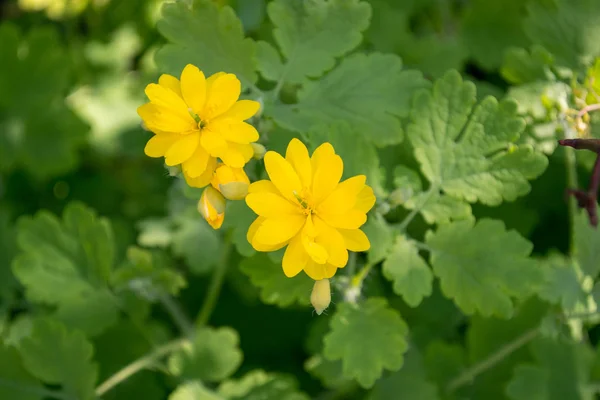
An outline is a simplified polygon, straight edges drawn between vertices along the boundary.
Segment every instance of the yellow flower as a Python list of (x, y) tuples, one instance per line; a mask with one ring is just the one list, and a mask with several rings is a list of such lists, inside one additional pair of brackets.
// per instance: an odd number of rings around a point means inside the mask
[(217, 167), (211, 183), (213, 187), (221, 192), (226, 199), (233, 200), (242, 200), (247, 195), (250, 182), (248, 177), (242, 168), (232, 168), (226, 165), (222, 164)]
[(146, 127), (155, 134), (146, 145), (145, 154), (151, 157), (165, 157), (166, 166), (181, 165), (185, 179), (190, 186), (203, 187), (210, 183), (219, 158), (227, 165), (233, 168), (241, 168), (253, 157), (254, 153), (251, 143), (257, 141), (259, 136), (255, 128), (244, 121), (256, 114), (260, 106), (259, 102), (248, 100), (238, 100), (242, 86), (235, 75), (219, 72), (206, 79), (203, 73), (195, 66), (188, 64), (184, 69), (179, 80), (171, 75), (163, 74), (157, 84), (152, 83), (147, 86), (145, 92), (150, 101), (138, 108), (138, 113), (143, 120)]
[(250, 185), (246, 201), (249, 207), (259, 216), (250, 227), (246, 238), (257, 251), (274, 251), (287, 246), (283, 260), (283, 271), (289, 278), (304, 270), (312, 279), (319, 280), (332, 277), (338, 268), (343, 268), (348, 262), (348, 251), (364, 251), (370, 248), (369, 240), (359, 228), (366, 222), (366, 214), (374, 205), (375, 197), (371, 188), (365, 184), (366, 178), (363, 174), (340, 182), (343, 170), (343, 162), (329, 143), (325, 143), (316, 149), (310, 158), (305, 144), (294, 138), (288, 146), (285, 158), (272, 151), (267, 152), (264, 158), (266, 170), (271, 180), (258, 181)]
[(203, 192), (197, 206), (198, 210), (205, 220), (215, 229), (219, 229), (222, 225), (225, 215), (225, 209), (226, 201), (222, 194), (217, 190), (209, 186)]

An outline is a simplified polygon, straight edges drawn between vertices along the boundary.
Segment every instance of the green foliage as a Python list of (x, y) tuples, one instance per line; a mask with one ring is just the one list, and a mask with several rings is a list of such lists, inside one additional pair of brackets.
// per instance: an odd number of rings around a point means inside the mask
[(230, 328), (224, 327), (219, 329), (207, 328), (203, 328), (199, 329), (192, 341), (186, 344), (183, 348), (172, 355), (169, 360), (169, 369), (174, 375), (179, 376), (185, 379), (199, 379), (209, 381), (220, 381), (229, 376), (238, 368), (242, 361), (243, 356), (238, 346), (239, 342), (239, 337), (236, 331)]
[[(8, 399), (33, 400), (41, 400), (40, 390), (43, 386), (23, 367), (20, 355), (16, 349), (0, 343), (0, 397)], [(32, 389), (29, 393), (24, 393), (20, 388), (24, 386)]]
[(402, 366), (404, 359), (403, 355), (407, 348), (406, 335), (408, 333), (407, 326), (398, 313), (388, 307), (387, 302), (381, 298), (372, 298), (358, 306), (347, 303), (339, 306), (331, 321), (331, 332), (324, 337), (324, 356), (330, 360), (342, 360), (344, 377), (355, 378), (360, 385), (367, 388), (372, 387), (375, 382), (381, 375), (384, 369), (396, 371)]

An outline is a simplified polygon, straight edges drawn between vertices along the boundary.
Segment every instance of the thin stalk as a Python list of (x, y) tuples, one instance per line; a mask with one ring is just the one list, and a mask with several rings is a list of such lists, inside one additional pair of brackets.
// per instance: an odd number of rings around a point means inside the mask
[(58, 391), (47, 389), (43, 387), (39, 387), (27, 385), (19, 382), (15, 382), (1, 378), (0, 379), (0, 386), (6, 387), (28, 394), (45, 398), (50, 398), (60, 400), (76, 400), (76, 398), (65, 393)]
[(451, 393), (472, 381), (476, 377), (482, 373), (490, 369), (535, 338), (539, 333), (538, 327), (527, 331), (512, 341), (506, 344), (483, 360), (469, 368), (455, 378), (450, 381), (446, 389), (447, 393)]
[(361, 287), (364, 280), (368, 275), (370, 271), (374, 265), (373, 263), (366, 263), (361, 269), (352, 279), (351, 284), (351, 286), (356, 287)]
[(226, 238), (222, 256), (216, 268), (213, 273), (209, 288), (200, 311), (196, 320), (196, 327), (203, 327), (209, 320), (212, 313), (216, 305), (222, 286), (229, 262), (230, 255), (232, 250), (232, 243)]
[(117, 372), (102, 383), (96, 388), (95, 393), (96, 397), (100, 397), (115, 387), (140, 371), (150, 367), (163, 357), (183, 347), (183, 346), (190, 341), (187, 338), (183, 339), (180, 338), (157, 348), (153, 351), (129, 364)]
[(398, 226), (399, 231), (404, 232), (408, 226), (416, 216), (424, 207), (427, 203), (433, 194), (438, 190), (436, 185), (432, 185), (429, 189), (425, 194), (421, 202), (402, 220)]
[(194, 336), (195, 329), (193, 324), (187, 316), (183, 311), (179, 305), (170, 295), (166, 294), (159, 294), (159, 300), (171, 317), (182, 333), (190, 338)]

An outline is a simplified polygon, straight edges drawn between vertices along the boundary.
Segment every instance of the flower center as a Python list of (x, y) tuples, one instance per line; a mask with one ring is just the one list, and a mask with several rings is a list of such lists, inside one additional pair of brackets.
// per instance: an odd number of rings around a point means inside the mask
[(197, 124), (198, 127), (201, 131), (206, 125), (206, 121), (202, 120), (201, 119), (197, 114), (193, 112), (191, 108), (188, 108), (188, 111)]
[(297, 191), (294, 191), (293, 193), (300, 206), (303, 208), (305, 215), (309, 216), (307, 215), (315, 214), (316, 212), (315, 208), (310, 202), (307, 198), (309, 197), (307, 195), (304, 190), (301, 196)]

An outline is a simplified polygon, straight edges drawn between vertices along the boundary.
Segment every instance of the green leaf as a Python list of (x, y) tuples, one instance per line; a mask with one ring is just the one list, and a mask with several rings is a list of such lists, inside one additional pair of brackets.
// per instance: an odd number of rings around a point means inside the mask
[(415, 91), (428, 86), (428, 82), (424, 80), (421, 73), (416, 71), (402, 71), (402, 63), (399, 57), (389, 54), (374, 53), (369, 55), (355, 54), (344, 58), (339, 66), (318, 81), (306, 83), (298, 95), (299, 103), (292, 105), (280, 105), (265, 109), (265, 112), (272, 116), (276, 122), (285, 128), (298, 132), (306, 132), (315, 126), (341, 121), (345, 121), (375, 144), (381, 146), (398, 143), (403, 140), (403, 130), (398, 117), (406, 117), (409, 112), (411, 99)]
[(206, 0), (193, 0), (190, 8), (187, 2), (165, 3), (162, 9), (162, 17), (157, 24), (158, 31), (170, 42), (159, 49), (156, 55), (156, 61), (161, 71), (179, 76), (186, 64), (190, 63), (201, 69), (207, 76), (222, 71), (235, 74), (242, 82), (245, 87), (254, 84), (258, 78), (255, 72), (255, 43), (249, 38), (244, 38), (243, 26), (232, 9), (228, 5), (220, 8), (214, 2)]
[(30, 336), (24, 337), (19, 344), (19, 350), (25, 367), (33, 375), (45, 383), (61, 385), (65, 393), (81, 400), (94, 399), (94, 388), (97, 380), (98, 368), (96, 364), (92, 362), (93, 347), (80, 331), (70, 331), (62, 324), (57, 321), (49, 319), (35, 319), (33, 323)]
[(527, 364), (521, 365), (516, 368), (512, 379), (506, 388), (506, 393), (509, 398), (515, 400), (550, 400), (559, 399), (590, 400), (595, 397), (585, 387), (588, 382), (590, 370), (592, 363), (592, 351), (581, 344), (544, 338), (538, 338), (531, 345), (531, 350), (537, 364)]
[(42, 400), (45, 396), (39, 394), (39, 391), (45, 388), (23, 368), (22, 362), (17, 350), (0, 342), (0, 398), (14, 400)]
[(308, 396), (298, 390), (298, 385), (296, 381), (293, 377), (279, 374), (269, 374), (262, 370), (254, 370), (249, 372), (240, 379), (232, 380), (227, 380), (221, 383), (218, 390), (220, 395), (229, 400), (309, 400)]
[(276, 81), (283, 75), (284, 67), (280, 56), (277, 50), (270, 43), (263, 41), (258, 41), (256, 44), (256, 50), (257, 66), (259, 71), (264, 78), (271, 81)]
[(338, 360), (336, 361), (331, 361), (324, 358), (322, 354), (317, 354), (310, 357), (304, 364), (305, 370), (315, 377), (319, 379), (323, 385), (325, 387), (333, 389), (341, 387), (351, 381), (343, 376), (342, 366), (342, 362)]
[(247, 205), (245, 201), (229, 201), (226, 206), (225, 217), (222, 229), (232, 230), (231, 239), (237, 250), (243, 257), (252, 257), (256, 252), (247, 240), (247, 232), (252, 222), (256, 219), (256, 215)]
[(530, 52), (521, 48), (511, 48), (506, 51), (504, 57), (504, 61), (500, 70), (501, 75), (509, 82), (513, 84), (522, 84), (538, 81), (552, 80), (553, 76), (549, 68), (554, 62), (552, 55), (547, 50), (539, 46), (533, 45)]
[(436, 386), (428, 381), (427, 374), (422, 363), (421, 357), (416, 348), (412, 347), (405, 355), (405, 362), (402, 368), (398, 371), (394, 372), (378, 381), (375, 385), (370, 395), (366, 400), (385, 400), (395, 398), (400, 398), (403, 400), (435, 400), (439, 399)]
[(420, 208), (420, 212), (426, 222), (430, 224), (443, 224), (453, 221), (468, 219), (472, 217), (472, 212), (471, 205), (457, 198), (446, 195), (435, 190), (430, 192), (423, 192), (410, 198), (403, 206), (410, 210)]
[(528, 40), (522, 27), (523, 14), (523, 1), (519, 0), (490, 1), (484, 0), (475, 0), (468, 3), (465, 11), (461, 33), (462, 37), (474, 60), (485, 69), (490, 70), (497, 69), (502, 62), (502, 57), (506, 49), (511, 46), (524, 47), (528, 45)]
[(11, 263), (15, 253), (15, 247), (14, 230), (10, 223), (9, 214), (1, 209), (0, 210), (0, 298), (9, 293), (15, 286), (17, 282), (16, 281), (11, 270)]
[(440, 226), (436, 232), (429, 231), (426, 236), (426, 242), (431, 250), (430, 259), (435, 275), (439, 277), (443, 293), (454, 300), (459, 307), (467, 314), (479, 313), (485, 316), (497, 315), (503, 317), (510, 317), (514, 309), (514, 299), (520, 300), (534, 294), (543, 277), (542, 272), (537, 263), (529, 258), (533, 245), (515, 231), (507, 231), (502, 221), (483, 219), (475, 224), (471, 219)]
[(433, 274), (429, 266), (419, 254), (418, 249), (414, 243), (403, 236), (397, 238), (396, 242), (392, 248), (390, 254), (384, 262), (382, 268), (383, 275), (389, 280), (393, 282), (393, 288), (395, 293), (401, 296), (408, 305), (412, 307), (418, 306), (424, 298), (432, 294), (432, 290)]
[(541, 264), (545, 278), (539, 292), (539, 296), (543, 299), (551, 303), (560, 305), (566, 311), (574, 311), (577, 306), (586, 306), (587, 300), (587, 296), (578, 278), (572, 261), (568, 258), (556, 253), (551, 255), (546, 259), (541, 261)]
[(362, 40), (361, 32), (368, 28), (371, 12), (369, 4), (358, 0), (312, 0), (307, 2), (299, 0), (276, 0), (269, 3), (267, 10), (274, 27), (273, 35), (286, 61), (282, 75), (277, 78), (292, 83), (301, 83), (307, 77), (313, 78), (321, 76), (323, 72), (332, 68), (335, 62), (335, 58), (343, 55), (357, 46)]
[(178, 386), (176, 390), (169, 396), (168, 400), (225, 400), (224, 398), (214, 393), (205, 387), (201, 382), (197, 381), (189, 381)]
[(369, 239), (371, 246), (367, 255), (369, 263), (376, 264), (384, 260), (388, 255), (394, 243), (396, 235), (394, 231), (386, 221), (384, 217), (378, 213), (376, 213), (368, 218), (367, 222), (362, 229)]
[(295, 277), (291, 278), (286, 277), (283, 272), (281, 264), (273, 262), (265, 253), (258, 253), (252, 257), (244, 259), (240, 266), (240, 270), (249, 277), (252, 284), (260, 288), (260, 297), (263, 302), (267, 304), (273, 304), (283, 308), (293, 304), (297, 304), (305, 306), (309, 304), (309, 300), (314, 281), (305, 274), (301, 273)]
[(62, 174), (74, 168), (78, 162), (77, 151), (85, 142), (88, 129), (65, 104), (71, 72), (70, 59), (56, 31), (49, 27), (34, 29), (24, 38), (15, 26), (9, 23), (2, 23), (0, 27), (0, 58), (2, 62), (0, 77), (0, 154), (0, 171), (10, 170), (18, 166), (23, 167), (31, 174), (38, 178), (46, 178)]
[(187, 265), (194, 274), (205, 274), (211, 272), (213, 267), (219, 263), (222, 252), (222, 243), (218, 231), (216, 231), (205, 221), (194, 207), (177, 219), (176, 227), (173, 233), (172, 242), (172, 249), (174, 254), (184, 258)]
[(241, 364), (243, 358), (241, 350), (239, 348), (239, 337), (236, 331), (227, 327), (217, 328), (202, 328), (196, 334), (192, 342), (188, 344), (181, 350), (174, 353), (169, 359), (168, 363), (170, 372), (177, 376), (180, 376), (185, 379), (199, 379), (213, 382), (222, 380), (226, 378), (236, 371)]
[(153, 252), (132, 246), (127, 249), (127, 262), (115, 271), (112, 278), (112, 285), (117, 289), (125, 290), (130, 289), (147, 299), (154, 300), (158, 297), (166, 294), (176, 296), (182, 288), (186, 286), (186, 280), (182, 274), (168, 265), (169, 261), (163, 253)]
[(526, 124), (517, 114), (516, 102), (506, 100), (499, 103), (494, 97), (487, 97), (475, 108), (476, 97), (474, 84), (464, 81), (456, 71), (451, 71), (435, 83), (433, 91), (422, 90), (415, 96), (411, 116), (412, 122), (408, 129), (408, 136), (414, 148), (415, 156), (421, 165), (421, 170), (434, 188), (451, 197), (471, 203), (478, 201), (488, 205), (499, 205), (503, 200), (512, 201), (530, 191), (528, 180), (541, 175), (548, 163), (546, 157), (527, 146), (515, 145)]
[(331, 321), (331, 331), (324, 337), (324, 356), (331, 361), (342, 359), (344, 376), (348, 378), (355, 378), (360, 385), (365, 388), (370, 388), (382, 374), (384, 369), (396, 371), (402, 367), (407, 346), (406, 337), (408, 329), (405, 323), (397, 312), (389, 307), (386, 300), (382, 298), (371, 298), (360, 304), (343, 303), (339, 305)]
[(427, 346), (424, 357), (424, 363), (430, 379), (437, 383), (437, 385), (441, 392), (445, 392), (449, 382), (460, 375), (465, 370), (466, 362), (466, 357), (465, 350), (461, 345), (447, 343), (436, 339)]
[(589, 220), (584, 210), (580, 210), (575, 218), (573, 235), (574, 257), (582, 271), (593, 278), (597, 277), (600, 270), (600, 233), (597, 229), (590, 225)]
[(23, 217), (18, 221), (17, 240), (21, 252), (13, 261), (13, 271), (18, 280), (25, 286), (27, 298), (33, 302), (47, 304), (56, 307), (56, 317), (64, 321), (70, 327), (79, 328), (92, 335), (99, 333), (115, 322), (117, 317), (117, 303), (108, 286), (114, 262), (115, 254), (113, 235), (109, 221), (98, 217), (94, 211), (79, 203), (70, 203), (64, 210), (62, 222), (55, 216), (45, 211), (41, 211), (33, 217)]
[(600, 55), (600, 43), (597, 39), (600, 35), (600, 5), (594, 0), (556, 0), (552, 1), (531, 1), (528, 6), (528, 15), (524, 23), (524, 28), (532, 43), (539, 44), (550, 52), (554, 57), (558, 65), (574, 69), (592, 64), (594, 57)]

